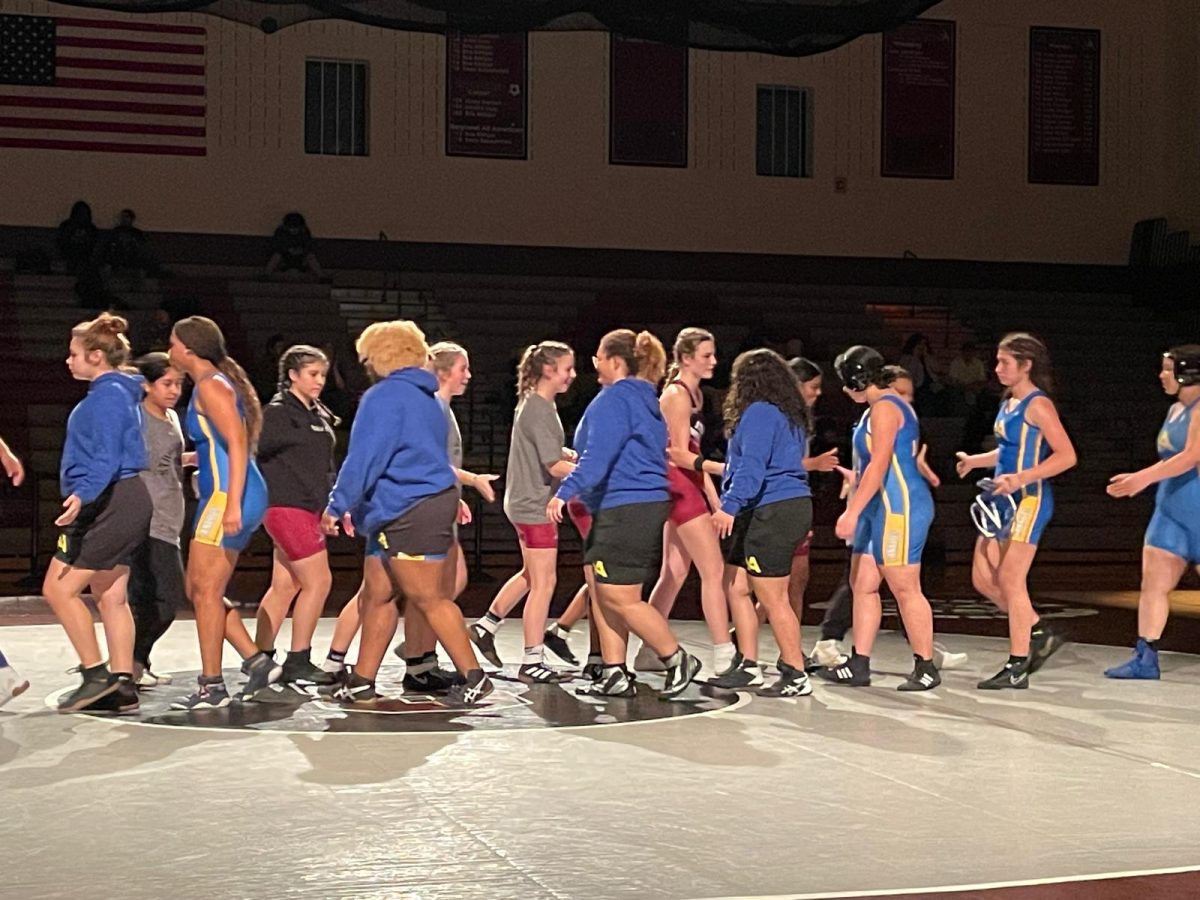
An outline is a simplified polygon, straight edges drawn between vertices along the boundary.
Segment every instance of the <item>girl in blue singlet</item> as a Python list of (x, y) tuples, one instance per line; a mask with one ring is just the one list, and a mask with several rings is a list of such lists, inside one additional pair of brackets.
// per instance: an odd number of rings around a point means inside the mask
[(1136, 472), (1113, 476), (1106, 492), (1112, 497), (1131, 497), (1157, 483), (1156, 505), (1144, 539), (1141, 588), (1138, 609), (1138, 636), (1133, 656), (1127, 663), (1104, 671), (1108, 678), (1153, 680), (1159, 678), (1158, 643), (1169, 617), (1168, 593), (1176, 587), (1189, 565), (1200, 567), (1200, 345), (1184, 345), (1164, 353), (1159, 378), (1165, 392), (1178, 400), (1170, 409), (1157, 437), (1158, 462)]
[(244, 660), (243, 671), (250, 677), (239, 697), (245, 700), (280, 677), (282, 669), (253, 642), (237, 611), (227, 608), (223, 595), (239, 556), (260, 524), (267, 507), (267, 486), (252, 457), (261, 425), (261, 409), (254, 390), (243, 369), (227, 353), (223, 334), (212, 320), (197, 315), (178, 321), (171, 334), (169, 353), (171, 364), (191, 378), (195, 386), (185, 419), (186, 434), (195, 444), (200, 495), (186, 570), (187, 592), (195, 610), (202, 664), (197, 692), (171, 705), (184, 710), (222, 708), (231, 702), (222, 674), (223, 640), (228, 639)]
[(914, 654), (914, 670), (898, 689), (906, 692), (934, 689), (941, 680), (933, 660), (933, 613), (920, 585), (921, 557), (934, 511), (929, 485), (919, 469), (920, 437), (918, 420), (910, 405), (897, 394), (893, 385), (905, 370), (883, 365), (883, 357), (870, 347), (854, 346), (838, 357), (834, 365), (849, 397), (870, 407), (856, 428), (853, 441), (857, 484), (844, 513), (838, 519), (835, 532), (840, 539), (852, 542), (851, 582), (854, 598), (853, 610), (855, 647), (846, 663), (817, 672), (828, 682), (850, 686), (870, 685), (870, 655), (882, 616), (879, 588), (884, 579), (895, 596)]
[(958, 453), (957, 473), (963, 478), (976, 468), (994, 468), (994, 496), (1011, 496), (1015, 505), (997, 536), (977, 539), (973, 561), (972, 580), (976, 589), (1009, 615), (1010, 657), (999, 673), (977, 684), (981, 690), (1027, 689), (1029, 675), (1037, 671), (1064, 642), (1063, 637), (1041, 623), (1028, 595), (1027, 578), (1042, 535), (1054, 509), (1049, 480), (1076, 465), (1076, 453), (1047, 391), (1053, 386), (1050, 359), (1045, 343), (1030, 334), (1018, 332), (1006, 336), (998, 345), (996, 375), (1006, 391), (995, 422), (996, 449), (979, 454)]

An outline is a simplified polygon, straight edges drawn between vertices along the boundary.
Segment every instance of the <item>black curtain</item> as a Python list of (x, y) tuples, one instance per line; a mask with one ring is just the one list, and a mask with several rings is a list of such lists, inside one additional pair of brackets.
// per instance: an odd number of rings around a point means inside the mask
[(478, 33), (550, 30), (606, 30), (633, 37), (714, 50), (751, 51), (791, 56), (803, 56), (824, 52), (864, 34), (884, 31), (910, 20), (936, 5), (940, 0), (642, 0), (378, 0), (311, 0), (285, 3), (244, 0), (58, 0), (72, 6), (135, 13), (204, 12), (256, 26), (270, 32), (310, 19), (337, 18), (393, 29), (442, 33), (449, 28)]

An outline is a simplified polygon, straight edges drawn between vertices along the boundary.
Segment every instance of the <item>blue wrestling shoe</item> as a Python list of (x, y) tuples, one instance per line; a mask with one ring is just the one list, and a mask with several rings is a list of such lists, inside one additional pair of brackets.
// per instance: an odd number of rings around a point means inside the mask
[(1133, 657), (1122, 665), (1105, 670), (1104, 674), (1107, 678), (1130, 680), (1159, 680), (1160, 672), (1157, 649), (1144, 639), (1139, 637), (1135, 646)]

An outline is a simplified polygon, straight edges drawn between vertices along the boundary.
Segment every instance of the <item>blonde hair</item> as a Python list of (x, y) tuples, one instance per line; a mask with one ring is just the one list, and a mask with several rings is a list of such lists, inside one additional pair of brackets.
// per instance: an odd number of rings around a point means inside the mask
[(128, 361), (130, 354), (130, 343), (126, 335), (128, 328), (128, 321), (122, 317), (103, 312), (97, 318), (77, 324), (71, 331), (72, 338), (78, 340), (86, 352), (101, 351), (109, 368), (118, 369)]
[(694, 356), (701, 344), (707, 341), (715, 343), (715, 339), (712, 333), (704, 329), (696, 327), (687, 327), (680, 331), (676, 338), (673, 348), (673, 359), (666, 376), (668, 382), (675, 380), (679, 376), (684, 356)]
[(667, 357), (662, 343), (656, 336), (646, 330), (636, 334), (630, 329), (618, 329), (607, 334), (601, 340), (600, 349), (605, 357), (619, 357), (624, 361), (629, 375), (657, 384), (661, 381), (666, 370)]
[(573, 349), (567, 344), (556, 341), (544, 341), (537, 344), (528, 346), (523, 353), (517, 366), (517, 396), (519, 400), (534, 390), (542, 376), (546, 365), (556, 365), (559, 359), (568, 355), (574, 355)]
[(458, 358), (468, 358), (467, 351), (458, 343), (447, 341), (441, 341), (429, 347), (429, 359), (434, 372), (440, 374), (445, 374), (452, 368)]
[(423, 366), (427, 360), (430, 352), (423, 331), (413, 322), (406, 319), (372, 323), (362, 332), (355, 345), (359, 358), (369, 366), (376, 376), (382, 378), (402, 368)]

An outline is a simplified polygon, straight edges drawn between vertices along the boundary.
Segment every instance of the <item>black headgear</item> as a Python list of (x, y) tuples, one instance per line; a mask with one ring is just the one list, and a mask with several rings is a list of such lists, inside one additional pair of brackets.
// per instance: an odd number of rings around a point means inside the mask
[(872, 348), (860, 345), (854, 345), (838, 356), (834, 362), (834, 368), (843, 385), (853, 391), (864, 391), (884, 364), (884, 358), (880, 353)]
[(1187, 351), (1195, 350), (1192, 346), (1169, 351), (1163, 355), (1174, 361), (1174, 377), (1179, 386), (1200, 385), (1200, 353)]

